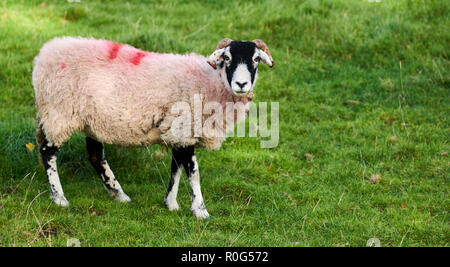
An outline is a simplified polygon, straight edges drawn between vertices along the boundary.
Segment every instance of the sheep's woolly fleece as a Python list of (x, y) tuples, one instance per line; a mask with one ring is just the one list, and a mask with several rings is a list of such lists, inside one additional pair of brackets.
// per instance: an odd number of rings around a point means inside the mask
[[(221, 103), (225, 119), (226, 102), (242, 102), (241, 107), (248, 111), (248, 97), (236, 98), (224, 85), (219, 73), (209, 66), (205, 57), (193, 53), (184, 55), (166, 54), (142, 51), (131, 46), (105, 40), (65, 37), (51, 40), (43, 46), (35, 60), (33, 72), (33, 82), (36, 98), (38, 132), (41, 131), (51, 143), (60, 146), (76, 131), (82, 131), (87, 135), (101, 142), (126, 146), (137, 146), (157, 143), (170, 146), (184, 146), (193, 145), (210, 149), (219, 148), (225, 137), (194, 137), (193, 133), (187, 137), (174, 134), (169, 129), (179, 114), (172, 114), (171, 109), (174, 103), (181, 101), (189, 104), (193, 112), (195, 103), (199, 103), (204, 106), (208, 102), (213, 101)], [(193, 101), (194, 94), (201, 94), (203, 97), (200, 102)], [(204, 123), (210, 115), (203, 115)], [(193, 126), (195, 116), (191, 116)]]

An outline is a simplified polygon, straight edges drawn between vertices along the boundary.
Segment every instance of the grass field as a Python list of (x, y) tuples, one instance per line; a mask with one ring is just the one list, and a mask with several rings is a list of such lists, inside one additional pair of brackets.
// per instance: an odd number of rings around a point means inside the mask
[[(81, 1), (77, 4), (66, 1), (8, 1), (0, 0), (0, 246), (65, 246), (68, 238), (78, 238), (83, 246), (365, 246), (368, 239), (378, 238), (383, 246), (450, 246), (449, 197), (450, 33), (448, 1), (383, 1), (378, 2), (333, 0), (285, 1), (154, 1)], [(64, 146), (58, 157), (60, 178), (71, 207), (59, 208), (50, 201), (46, 176), (39, 162), (37, 149), (29, 150), (25, 144), (34, 143), (35, 119), (34, 94), (31, 82), (32, 63), (41, 46), (51, 38), (64, 35), (94, 37), (130, 44), (142, 49), (161, 52), (210, 54), (224, 36), (239, 40), (262, 39), (267, 43), (276, 62), (275, 68), (261, 67), (254, 101), (280, 102), (280, 143), (275, 149), (260, 149), (260, 138), (229, 138), (219, 151), (197, 150), (205, 203), (212, 217), (206, 221), (197, 221), (190, 211), (189, 184), (183, 173), (179, 195), (180, 212), (168, 212), (163, 202), (170, 171), (170, 154), (157, 146), (145, 148), (119, 148), (106, 145), (106, 156), (124, 190), (134, 201), (129, 204), (120, 204), (110, 199), (85, 156), (84, 135), (76, 134)], [(373, 185), (369, 180), (379, 174), (382, 179)]]

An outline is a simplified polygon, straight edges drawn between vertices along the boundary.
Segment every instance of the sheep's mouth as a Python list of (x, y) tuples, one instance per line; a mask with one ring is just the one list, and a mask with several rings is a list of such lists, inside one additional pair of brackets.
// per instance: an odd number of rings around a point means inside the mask
[(243, 90), (239, 91), (233, 91), (234, 94), (239, 97), (247, 96), (250, 92), (251, 91), (246, 91)]

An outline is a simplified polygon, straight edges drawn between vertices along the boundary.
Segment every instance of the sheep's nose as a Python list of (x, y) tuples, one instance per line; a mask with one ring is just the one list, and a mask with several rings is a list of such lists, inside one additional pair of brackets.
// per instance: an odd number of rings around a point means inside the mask
[(242, 83), (236, 82), (237, 86), (238, 85), (242, 90), (243, 88), (247, 83), (247, 82)]

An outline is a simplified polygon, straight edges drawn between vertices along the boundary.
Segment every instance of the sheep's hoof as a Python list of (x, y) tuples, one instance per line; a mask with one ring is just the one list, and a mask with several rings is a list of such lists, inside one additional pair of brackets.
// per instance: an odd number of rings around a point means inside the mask
[(190, 210), (192, 210), (197, 219), (201, 220), (208, 219), (209, 219), (210, 215), (209, 214), (205, 208), (202, 209), (198, 208), (193, 208)]
[(180, 209), (180, 208), (176, 200), (172, 201), (168, 200), (170, 199), (165, 199), (164, 202), (167, 207), (169, 210), (170, 211), (175, 211)]
[(123, 192), (120, 192), (116, 194), (112, 197), (116, 200), (122, 203), (127, 203), (131, 202), (131, 201), (130, 197)]
[(63, 195), (61, 196), (56, 195), (52, 195), (51, 198), (53, 202), (59, 206), (63, 207), (67, 207), (69, 206), (69, 202), (67, 200)]

